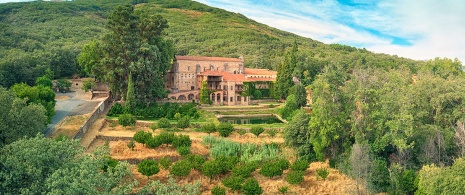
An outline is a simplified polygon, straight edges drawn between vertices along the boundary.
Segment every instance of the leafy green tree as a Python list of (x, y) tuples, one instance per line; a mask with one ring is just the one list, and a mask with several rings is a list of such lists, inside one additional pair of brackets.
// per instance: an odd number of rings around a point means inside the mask
[(303, 156), (313, 152), (312, 145), (310, 142), (309, 138), (311, 134), (310, 130), (308, 125), (310, 120), (310, 116), (302, 110), (297, 113), (293, 118), (286, 126), (283, 131), (283, 136), (286, 144), (292, 147), (295, 147), (298, 155)]
[(152, 140), (152, 134), (148, 132), (142, 131), (143, 130), (136, 132), (133, 137), (134, 141), (138, 142), (139, 143), (146, 144), (151, 138)]
[(79, 141), (64, 139), (60, 141), (46, 138), (42, 136), (37, 136), (30, 139), (22, 139), (4, 147), (0, 151), (0, 180), (2, 184), (0, 187), (0, 191), (7, 194), (41, 193), (46, 194), (72, 194), (76, 193), (81, 194), (120, 194), (129, 193), (133, 186), (133, 182), (127, 179), (131, 173), (126, 162), (119, 163), (113, 168), (109, 167), (107, 171), (101, 170), (108, 161), (109, 149), (98, 150), (91, 154), (84, 154), (84, 148), (80, 145)]
[(219, 134), (223, 137), (228, 137), (234, 130), (234, 128), (232, 124), (228, 123), (220, 123), (218, 126), (218, 130)]
[(257, 180), (253, 178), (250, 178), (246, 180), (242, 187), (242, 192), (247, 195), (259, 195), (263, 193), (263, 191), (259, 184)]
[(290, 119), (291, 119), (293, 114), (295, 110), (299, 109), (298, 105), (296, 101), (296, 98), (294, 94), (290, 94), (286, 99), (285, 105), (281, 113), (282, 117), (289, 120)]
[(357, 191), (358, 194), (362, 193), (361, 191), (363, 186), (367, 186), (367, 178), (370, 171), (370, 165), (372, 161), (371, 160), (369, 148), (367, 145), (363, 145), (357, 143), (353, 145), (350, 157), (351, 171), (351, 175), (355, 178)]
[(92, 92), (95, 86), (95, 82), (89, 79), (87, 80), (85, 80), (82, 84), (82, 90), (86, 92), (90, 91)]
[(185, 117), (181, 117), (178, 121), (176, 126), (179, 128), (180, 128), (184, 129), (189, 127), (190, 125), (190, 117), (188, 116), (183, 116)]
[(43, 106), (33, 103), (28, 105), (25, 99), (18, 98), (14, 92), (5, 89), (0, 87), (0, 133), (0, 146), (6, 145), (11, 143), (25, 136), (32, 137), (41, 132), (45, 129), (47, 120), (46, 111)]
[(54, 116), (55, 112), (55, 94), (51, 88), (50, 87), (46, 87), (42, 85), (34, 86), (32, 87), (24, 83), (19, 83), (21, 84), (16, 84), (11, 87), (10, 91), (14, 91), (19, 98), (27, 99), (27, 104), (31, 104), (33, 103), (42, 105), (46, 110), (47, 120), (48, 118), (47, 122), (51, 122), (51, 118)]
[(57, 81), (56, 88), (61, 92), (68, 92), (70, 89), (72, 83), (66, 79), (58, 79)]
[(99, 42), (95, 40), (94, 40), (89, 43), (84, 45), (81, 50), (81, 51), (77, 57), (78, 64), (81, 66), (88, 75), (96, 76), (96, 80), (100, 81), (102, 77), (104, 74), (103, 69), (102, 71), (101, 61), (104, 56), (103, 51)]
[(46, 76), (40, 76), (42, 77), (38, 77), (36, 80), (36, 85), (38, 86), (40, 85), (46, 87), (52, 88), (53, 84), (51, 79), (50, 79)]
[(166, 118), (161, 118), (159, 119), (157, 124), (159, 128), (167, 128), (171, 127), (171, 125), (170, 121)]
[(157, 174), (160, 170), (159, 169), (158, 162), (154, 160), (145, 159), (139, 163), (138, 166), (138, 171), (142, 174), (148, 177), (148, 178), (153, 175)]
[(299, 83), (294, 86), (295, 87), (295, 91), (294, 93), (297, 106), (300, 107), (306, 106), (307, 102), (307, 96), (305, 86)]
[(264, 128), (261, 126), (253, 126), (250, 130), (250, 132), (258, 137), (260, 134), (264, 132)]
[(134, 92), (136, 99), (144, 102), (148, 102), (154, 98), (162, 98), (166, 96), (166, 92), (164, 88), (164, 79), (167, 71), (170, 67), (174, 52), (172, 43), (163, 39), (163, 32), (168, 26), (167, 20), (159, 15), (145, 15), (144, 12), (135, 12), (133, 5), (119, 6), (109, 15), (107, 25), (108, 33), (103, 37), (102, 46), (104, 57), (101, 61), (105, 74), (103, 78), (109, 85), (110, 89), (115, 96), (125, 96), (128, 90), (127, 85), (129, 73), (132, 73), (135, 91)]
[(465, 186), (463, 184), (465, 177), (463, 174), (463, 170), (465, 169), (465, 161), (462, 157), (458, 159), (456, 159), (452, 166), (446, 167), (441, 168), (434, 165), (427, 165), (422, 167), (418, 174), (418, 189), (414, 194), (423, 194), (427, 195), (440, 194), (463, 194), (465, 190)]
[(209, 134), (215, 132), (216, 132), (216, 125), (213, 123), (209, 123), (202, 125), (201, 129), (203, 133), (204, 132)]

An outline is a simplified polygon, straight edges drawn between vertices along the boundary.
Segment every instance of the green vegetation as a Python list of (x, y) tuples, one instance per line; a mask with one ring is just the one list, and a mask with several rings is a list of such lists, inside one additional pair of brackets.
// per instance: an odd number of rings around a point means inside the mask
[(18, 97), (16, 95), (13, 91), (10, 91), (0, 87), (0, 110), (0, 146), (3, 146), (12, 143), (17, 140), (24, 137), (32, 137), (40, 133), (45, 129), (47, 120), (46, 111), (42, 105), (32, 103), (28, 105), (26, 100)]
[(118, 117), (118, 123), (123, 126), (125, 127), (128, 126), (134, 126), (136, 123), (136, 119), (133, 115), (129, 114), (123, 114)]
[(302, 171), (290, 171), (292, 172), (288, 172), (286, 176), (286, 181), (290, 184), (301, 184), (304, 180), (304, 172)]
[(219, 133), (222, 137), (228, 137), (234, 130), (234, 128), (232, 124), (228, 123), (220, 123), (217, 128)]
[(161, 118), (157, 121), (159, 122), (157, 123), (159, 128), (167, 128), (171, 127), (171, 125), (170, 121), (166, 118)]
[(257, 180), (253, 178), (248, 178), (244, 183), (242, 187), (242, 192), (246, 195), (259, 195), (263, 193), (263, 191), (259, 184)]
[(161, 158), (159, 161), (160, 164), (162, 168), (166, 170), (170, 167), (172, 163), (170, 158), (165, 156), (166, 157)]
[(283, 186), (279, 188), (278, 191), (282, 194), (286, 194), (289, 188), (287, 187), (289, 186)]
[(250, 177), (251, 173), (255, 171), (259, 166), (260, 165), (256, 162), (245, 162), (247, 163), (242, 163), (237, 165), (237, 166), (232, 169), (232, 174), (235, 176), (239, 176), (245, 178)]
[(160, 171), (159, 169), (158, 162), (154, 160), (150, 160), (146, 159), (144, 160), (138, 164), (138, 171), (142, 174), (148, 177), (152, 176), (152, 175), (156, 174)]
[(188, 176), (191, 170), (191, 166), (189, 161), (187, 160), (180, 160), (182, 161), (178, 161), (173, 164), (170, 169), (170, 174), (173, 174), (171, 175), (179, 177), (183, 177)]
[(308, 161), (301, 159), (299, 159), (295, 161), (292, 165), (291, 167), (290, 165), (291, 170), (296, 171), (306, 171), (309, 167), (309, 163)]
[(329, 169), (325, 168), (317, 168), (316, 171), (317, 175), (317, 179), (320, 178), (324, 180), (328, 177), (329, 173)]
[(222, 180), (222, 184), (227, 187), (229, 188), (233, 191), (240, 191), (242, 188), (242, 184), (244, 180), (242, 177), (236, 176), (231, 176)]
[(258, 137), (260, 134), (264, 132), (264, 128), (261, 126), (255, 126), (251, 128), (250, 131), (250, 132)]
[(226, 195), (226, 189), (221, 187), (217, 185), (211, 190), (212, 195)]

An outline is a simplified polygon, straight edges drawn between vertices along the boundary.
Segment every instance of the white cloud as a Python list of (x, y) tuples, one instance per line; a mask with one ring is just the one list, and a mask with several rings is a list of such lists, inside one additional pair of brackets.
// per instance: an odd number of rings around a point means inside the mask
[[(327, 43), (341, 43), (355, 45), (364, 47), (375, 52), (385, 53), (422, 60), (437, 57), (459, 58), (463, 63), (465, 59), (465, 3), (455, 0), (446, 0), (442, 1), (432, 0), (416, 0), (412, 1), (396, 0), (382, 0), (375, 3), (368, 1), (360, 1), (356, 3), (369, 3), (368, 8), (341, 5), (334, 0), (305, 2), (293, 0), (281, 1), (270, 1), (258, 4), (250, 0), (229, 1), (225, 0), (199, 0), (200, 2), (242, 14), (264, 24), (310, 38)], [(407, 46), (393, 45), (390, 36), (402, 38), (407, 40), (413, 45)], [(373, 29), (383, 34), (379, 35), (363, 29)], [(352, 25), (362, 27), (357, 28)], [(346, 21), (352, 24), (344, 23)]]

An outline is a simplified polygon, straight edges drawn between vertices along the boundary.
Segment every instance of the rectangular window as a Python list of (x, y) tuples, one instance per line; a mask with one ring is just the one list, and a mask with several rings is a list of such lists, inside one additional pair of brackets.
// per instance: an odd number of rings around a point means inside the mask
[(229, 87), (232, 89), (229, 90), (233, 90), (233, 86)]
[(230, 97), (230, 102), (233, 102), (233, 97)]
[(187, 70), (189, 71), (190, 70), (190, 66), (187, 66)]

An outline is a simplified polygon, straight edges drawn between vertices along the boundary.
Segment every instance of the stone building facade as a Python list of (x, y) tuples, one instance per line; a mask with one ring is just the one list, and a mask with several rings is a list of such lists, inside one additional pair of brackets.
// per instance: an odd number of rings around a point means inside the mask
[(249, 105), (250, 97), (245, 97), (241, 96), (244, 82), (257, 82), (257, 87), (264, 88), (270, 87), (267, 83), (276, 81), (276, 71), (264, 69), (252, 69), (244, 67), (244, 60), (242, 56), (238, 58), (211, 57), (193, 56), (176, 56), (172, 68), (167, 72), (165, 88), (170, 90), (169, 98), (173, 99), (190, 101), (199, 99), (200, 90), (203, 82), (206, 82), (209, 90), (212, 91), (210, 98), (215, 105)]

